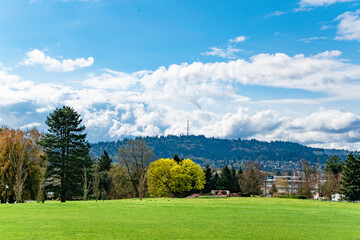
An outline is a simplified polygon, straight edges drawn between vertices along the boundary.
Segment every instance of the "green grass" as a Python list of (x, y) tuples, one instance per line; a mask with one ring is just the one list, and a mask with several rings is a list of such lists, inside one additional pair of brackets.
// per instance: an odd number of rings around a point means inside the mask
[(340, 203), (290, 199), (252, 198), (200, 198), (198, 199), (145, 199), (141, 201), (136, 199), (109, 201), (68, 202), (64, 203), (54, 202), (48, 202), (44, 204), (32, 203), (8, 205), (0, 205), (0, 239), (7, 239), (360, 239), (360, 203)]

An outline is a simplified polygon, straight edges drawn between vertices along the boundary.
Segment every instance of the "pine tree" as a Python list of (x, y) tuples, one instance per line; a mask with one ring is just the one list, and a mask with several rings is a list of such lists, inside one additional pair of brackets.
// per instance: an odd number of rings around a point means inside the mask
[(206, 182), (204, 186), (203, 193), (207, 193), (211, 192), (212, 188), (211, 190), (212, 186), (211, 182), (212, 176), (212, 171), (208, 164), (204, 170), (205, 176), (205, 178)]
[(84, 168), (87, 174), (91, 175), (91, 170), (92, 160), (89, 154), (90, 145), (86, 140), (85, 126), (81, 125), (82, 121), (79, 114), (72, 108), (64, 105), (62, 108), (56, 108), (47, 118), (46, 123), (48, 126), (48, 132), (46, 133), (42, 142), (43, 147), (48, 160), (48, 177), (52, 182), (53, 190), (60, 195), (61, 202), (65, 202), (67, 199), (82, 196), (83, 192)]
[(105, 150), (103, 154), (101, 156), (98, 164), (99, 180), (99, 188), (100, 194), (102, 199), (107, 197), (109, 194), (111, 181), (110, 180), (109, 173), (111, 166), (112, 160), (109, 156), (107, 151)]
[(231, 172), (227, 165), (224, 165), (221, 172), (219, 179), (219, 189), (223, 190), (227, 190), (231, 191), (232, 187), (232, 179)]
[(237, 176), (236, 170), (234, 166), (233, 166), (231, 170), (231, 187), (230, 191), (234, 193), (236, 193), (240, 192), (240, 189)]
[(346, 160), (345, 167), (344, 165), (343, 173), (341, 193), (343, 193), (348, 200), (352, 201), (356, 200), (360, 200), (360, 159), (359, 157), (355, 158), (352, 154), (349, 154)]
[(214, 172), (216, 173), (212, 176), (211, 181), (211, 189), (214, 190), (219, 190), (219, 179), (220, 181), (219, 177), (220, 179), (218, 172)]

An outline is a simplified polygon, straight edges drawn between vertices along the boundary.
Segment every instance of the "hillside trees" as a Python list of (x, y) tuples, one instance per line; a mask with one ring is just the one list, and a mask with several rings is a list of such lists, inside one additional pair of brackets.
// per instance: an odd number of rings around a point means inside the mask
[(52, 190), (61, 195), (60, 196), (61, 202), (63, 202), (74, 197), (82, 196), (83, 190), (83, 180), (84, 168), (86, 172), (85, 174), (90, 173), (91, 170), (92, 160), (89, 154), (90, 146), (86, 139), (85, 126), (81, 125), (82, 121), (79, 114), (72, 108), (64, 105), (62, 108), (56, 108), (47, 118), (46, 123), (49, 128), (43, 139), (42, 144), (45, 153), (48, 160), (48, 168), (47, 177), (52, 181)]
[(343, 193), (348, 200), (352, 201), (356, 200), (360, 200), (360, 157), (358, 156), (356, 157), (352, 155), (354, 154), (349, 154), (347, 158), (344, 166), (343, 175), (341, 183), (342, 183), (341, 193)]
[(179, 163), (173, 159), (160, 159), (151, 163), (148, 172), (148, 183), (149, 191), (152, 196), (163, 197), (182, 197), (191, 191), (196, 190), (201, 190), (204, 188), (205, 180), (205, 175), (203, 171), (199, 166), (189, 159), (185, 159), (179, 162)]
[(26, 189), (29, 198), (34, 197), (40, 189), (38, 188), (41, 181), (41, 168), (44, 167), (44, 160), (41, 156), (42, 152), (38, 143), (42, 135), (35, 129), (27, 130), (26, 131), (10, 129), (2, 129), (0, 133), (0, 194), (1, 202), (6, 202), (7, 200), (10, 202), (15, 201), (19, 203), (23, 201), (24, 190)]
[(150, 163), (154, 156), (152, 151), (146, 144), (144, 140), (129, 140), (125, 146), (119, 148), (119, 161), (120, 165), (124, 167), (126, 171), (127, 178), (131, 183), (134, 189), (135, 196), (142, 199), (146, 192), (146, 185), (147, 171)]

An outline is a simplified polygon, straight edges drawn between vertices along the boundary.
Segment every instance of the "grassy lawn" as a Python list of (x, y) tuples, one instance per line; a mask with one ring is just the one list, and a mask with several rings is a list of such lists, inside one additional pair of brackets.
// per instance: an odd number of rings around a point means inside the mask
[(252, 198), (199, 198), (197, 199), (145, 199), (141, 201), (134, 199), (127, 200), (75, 202), (47, 202), (43, 204), (32, 203), (9, 205), (0, 205), (0, 239), (7, 239), (360, 239), (360, 203), (340, 203), (290, 199)]

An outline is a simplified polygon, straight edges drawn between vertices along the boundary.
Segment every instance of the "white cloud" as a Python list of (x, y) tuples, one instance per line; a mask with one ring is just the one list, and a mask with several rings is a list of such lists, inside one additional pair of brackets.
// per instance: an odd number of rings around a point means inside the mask
[(228, 40), (231, 42), (237, 43), (242, 42), (243, 42), (248, 39), (247, 38), (246, 36), (239, 36), (233, 39)]
[(210, 56), (214, 56), (223, 58), (234, 59), (236, 58), (236, 53), (240, 52), (242, 50), (238, 49), (237, 49), (232, 46), (228, 46), (228, 47), (224, 49), (216, 47), (210, 47), (211, 51), (209, 51), (201, 54), (203, 55)]
[(137, 84), (139, 79), (140, 78), (149, 72), (150, 71), (141, 71), (129, 74), (123, 73), (124, 72), (119, 72), (108, 69), (104, 69), (104, 73), (99, 76), (97, 76), (91, 75), (87, 80), (83, 81), (83, 85), (95, 88), (108, 89), (127, 89)]
[(88, 57), (87, 59), (83, 58), (76, 58), (75, 60), (69, 59), (58, 60), (45, 55), (43, 51), (36, 49), (32, 50), (27, 53), (27, 58), (22, 62), (20, 64), (28, 66), (38, 65), (42, 65), (46, 71), (57, 71), (66, 72), (73, 71), (77, 68), (82, 68), (92, 66), (94, 62), (94, 58), (92, 57)]
[(20, 129), (29, 129), (40, 126), (41, 125), (43, 124), (36, 122), (32, 122), (34, 123), (27, 124), (23, 126), (20, 127)]
[(310, 43), (323, 40), (327, 40), (328, 38), (323, 36), (321, 37), (313, 37), (305, 38), (298, 40), (306, 43)]
[(337, 3), (348, 2), (356, 1), (354, 0), (302, 0), (299, 2), (300, 8), (301, 9), (305, 9), (310, 7), (314, 7), (327, 6)]
[[(174, 64), (167, 67), (160, 67), (154, 71), (142, 71), (126, 73), (106, 69), (98, 75), (92, 74), (77, 89), (66, 85), (45, 83), (37, 84), (31, 81), (26, 81), (4, 69), (0, 69), (0, 107), (12, 108), (13, 104), (32, 103), (34, 113), (26, 116), (27, 121), (18, 126), (43, 121), (32, 117), (40, 116), (63, 104), (73, 106), (82, 116), (93, 141), (130, 136), (185, 134), (187, 118), (191, 123), (191, 133), (210, 136), (225, 137), (257, 138), (263, 140), (286, 140), (289, 134), (292, 141), (309, 144), (329, 144), (338, 143), (342, 145), (356, 146), (355, 140), (359, 138), (358, 127), (360, 118), (352, 113), (339, 111), (335, 109), (320, 110), (307, 116), (294, 117), (282, 111), (275, 111), (269, 107), (259, 108), (260, 104), (257, 99), (251, 100), (243, 90), (243, 85), (262, 86), (279, 88), (298, 89), (322, 93), (322, 99), (264, 99), (263, 103), (268, 102), (270, 107), (272, 103), (293, 104), (315, 104), (319, 101), (355, 100), (360, 99), (360, 66), (338, 58), (341, 51), (327, 51), (311, 56), (298, 55), (290, 56), (282, 53), (253, 55), (249, 60), (237, 60), (225, 62), (206, 63), (196, 62), (189, 64)], [(252, 109), (243, 106), (256, 106)], [(7, 116), (1, 115), (2, 120)], [(26, 105), (26, 111), (30, 111)]]
[(263, 17), (266, 18), (276, 16), (280, 16), (287, 13), (288, 12), (278, 11), (278, 10), (274, 12), (266, 15)]
[(349, 11), (342, 14), (335, 19), (340, 21), (337, 27), (337, 36), (334, 38), (337, 40), (355, 40), (360, 41), (360, 17), (359, 19), (360, 10), (358, 10), (354, 12)]
[(272, 131), (282, 123), (276, 117), (276, 112), (270, 110), (262, 111), (252, 115), (248, 113), (249, 109), (240, 107), (235, 114), (228, 113), (223, 117), (221, 121), (216, 122), (212, 124), (208, 124), (199, 131), (209, 137), (216, 136), (214, 137), (229, 138), (236, 138), (240, 137), (245, 138), (250, 138), (258, 133), (266, 134)]

